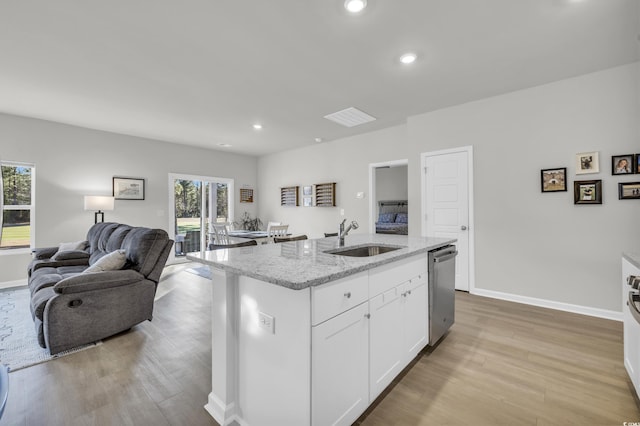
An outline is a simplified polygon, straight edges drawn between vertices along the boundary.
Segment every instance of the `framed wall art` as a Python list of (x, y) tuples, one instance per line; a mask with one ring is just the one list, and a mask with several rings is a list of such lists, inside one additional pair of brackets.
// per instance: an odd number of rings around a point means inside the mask
[(637, 174), (640, 174), (640, 154), (635, 154), (634, 157), (634, 162)]
[(246, 187), (248, 188), (240, 188), (240, 202), (243, 203), (253, 203), (253, 190), (254, 189)]
[(599, 152), (585, 152), (576, 154), (576, 174), (582, 174), (599, 173)]
[(574, 181), (574, 204), (602, 204), (602, 180), (585, 180), (583, 181)]
[(113, 177), (113, 196), (119, 200), (145, 200), (145, 182), (144, 178)]
[(566, 167), (562, 168), (546, 169), (541, 170), (541, 192), (554, 192), (567, 191), (566, 178)]
[(624, 182), (618, 184), (619, 194), (619, 200), (626, 199), (640, 199), (640, 182)]
[(636, 167), (634, 167), (634, 154), (627, 154), (623, 155), (612, 156), (612, 175), (633, 174)]

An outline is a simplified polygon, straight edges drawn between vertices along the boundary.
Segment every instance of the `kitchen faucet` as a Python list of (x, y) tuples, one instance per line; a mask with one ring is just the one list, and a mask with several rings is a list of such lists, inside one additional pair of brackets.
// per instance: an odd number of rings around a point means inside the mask
[(346, 221), (346, 219), (344, 219), (340, 224), (338, 236), (339, 238), (339, 245), (340, 247), (344, 246), (344, 237), (348, 234), (351, 229), (358, 229), (359, 225), (358, 224), (355, 220), (350, 223), (346, 229), (345, 229), (344, 225)]

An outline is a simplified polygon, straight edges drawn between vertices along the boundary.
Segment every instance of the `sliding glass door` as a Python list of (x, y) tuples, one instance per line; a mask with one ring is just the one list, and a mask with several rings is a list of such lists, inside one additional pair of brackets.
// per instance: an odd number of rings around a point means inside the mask
[(199, 251), (206, 248), (209, 238), (210, 224), (214, 222), (225, 222), (232, 221), (233, 215), (233, 179), (188, 175), (170, 174), (169, 180), (170, 190), (170, 207), (172, 222), (170, 228), (173, 232), (173, 237), (176, 243), (173, 257), (183, 257), (189, 252)]

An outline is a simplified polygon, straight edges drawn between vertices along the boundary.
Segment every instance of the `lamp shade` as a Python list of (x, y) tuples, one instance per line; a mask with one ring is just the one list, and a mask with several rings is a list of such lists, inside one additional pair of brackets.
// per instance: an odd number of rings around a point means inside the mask
[(114, 197), (110, 196), (84, 196), (84, 210), (101, 211), (110, 211), (114, 210)]

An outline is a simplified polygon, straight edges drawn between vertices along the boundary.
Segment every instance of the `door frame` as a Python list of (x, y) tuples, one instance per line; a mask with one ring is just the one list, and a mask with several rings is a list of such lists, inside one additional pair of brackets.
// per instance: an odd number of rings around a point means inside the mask
[(376, 176), (375, 172), (377, 168), (382, 167), (408, 166), (408, 159), (402, 159), (398, 160), (395, 160), (377, 163), (370, 163), (369, 166), (369, 233), (374, 234), (376, 233), (375, 223), (378, 217), (378, 209), (376, 197)]
[(474, 201), (473, 146), (464, 146), (455, 148), (424, 152), (420, 156), (421, 160), (420, 164), (421, 184), (420, 192), (421, 202), (421, 236), (426, 237), (427, 228), (426, 224), (427, 198), (425, 193), (427, 184), (426, 169), (427, 158), (435, 156), (465, 152), (467, 153), (468, 197), (468, 209), (469, 221), (468, 225), (469, 247), (469, 293), (473, 294), (475, 291), (475, 238)]
[[(223, 183), (227, 184), (228, 192), (228, 210), (229, 218), (234, 218), (235, 195), (234, 184), (234, 179), (230, 178), (216, 177), (178, 173), (168, 173), (168, 187), (169, 191), (168, 202), (169, 222), (168, 231), (169, 237), (175, 241), (175, 196), (174, 183), (176, 179), (209, 182)], [(167, 263), (169, 264), (176, 263), (175, 248), (170, 253)], [(205, 236), (201, 231), (201, 249), (205, 248)], [(201, 230), (206, 219), (201, 216)], [(204, 205), (204, 191), (203, 192), (201, 202)]]

